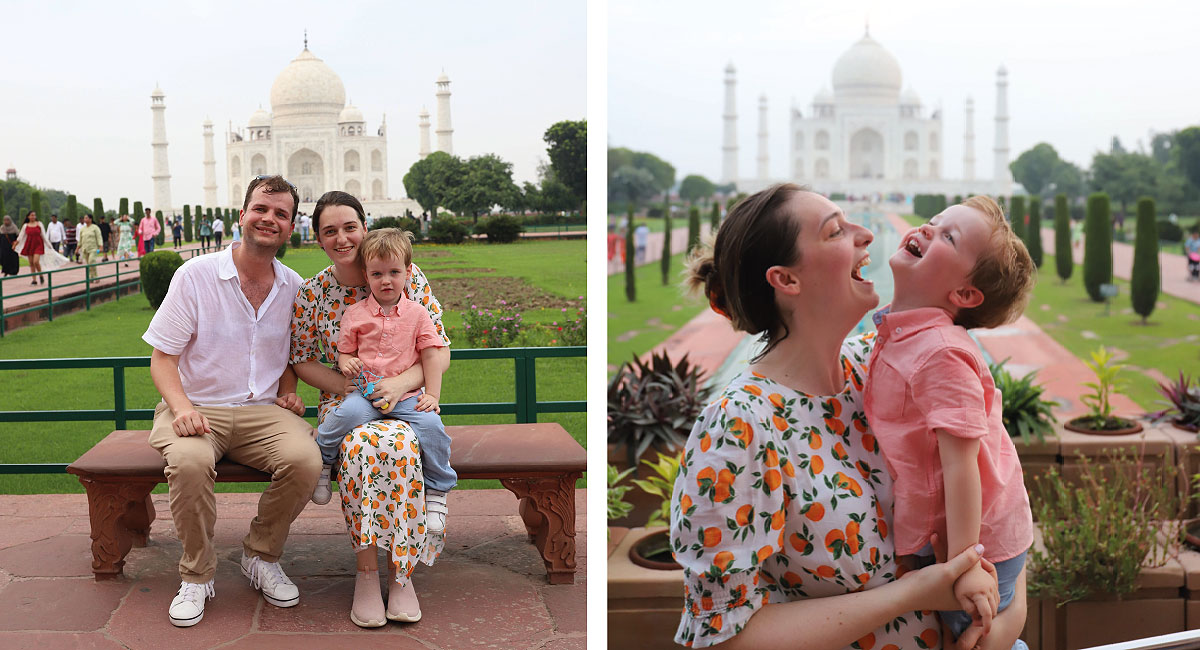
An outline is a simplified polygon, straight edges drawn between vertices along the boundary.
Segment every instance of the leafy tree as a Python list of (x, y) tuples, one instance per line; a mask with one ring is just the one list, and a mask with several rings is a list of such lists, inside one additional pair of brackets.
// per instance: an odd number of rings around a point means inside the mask
[(1041, 231), (1041, 197), (1036, 195), (1030, 197), (1029, 216), (1029, 222), (1025, 230), (1026, 237), (1025, 244), (1035, 266), (1040, 269), (1043, 263), (1043, 253)]
[(416, 162), (404, 176), (403, 181), (407, 194), (419, 203), (424, 210), (429, 211), (433, 218), (437, 218), (437, 208), (441, 206), (448, 207), (454, 191), (462, 182), (466, 172), (463, 163), (460, 159), (445, 152), (434, 152), (422, 160)]
[(566, 187), (573, 200), (568, 210), (576, 209), (586, 198), (587, 176), (586, 154), (587, 150), (587, 120), (570, 121), (566, 120), (553, 124), (546, 132), (543, 138), (548, 144), (547, 151), (554, 177)]
[(1023, 242), (1026, 241), (1025, 228), (1025, 197), (1021, 196), (1012, 196), (1010, 218), (1012, 228), (1014, 232)]
[(1054, 214), (1055, 226), (1055, 246), (1056, 268), (1057, 273), (1064, 283), (1072, 277), (1073, 265), (1070, 218), (1067, 194), (1059, 193), (1055, 198)]
[(445, 206), (460, 214), (470, 214), (476, 224), (480, 214), (490, 211), (494, 205), (509, 205), (519, 190), (512, 180), (512, 165), (493, 154), (486, 154), (481, 156), (472, 157), (463, 164), (461, 181), (449, 194)]
[(626, 265), (625, 274), (626, 286), (625, 288), (628, 302), (636, 302), (635, 259), (635, 250), (633, 230), (634, 211), (632, 202), (628, 208), (626, 232), (625, 237), (625, 259)]
[(1175, 141), (1178, 131), (1169, 131), (1171, 132), (1154, 133), (1151, 138), (1151, 156), (1160, 164), (1165, 165), (1173, 160)]
[(1100, 292), (1100, 285), (1110, 283), (1112, 278), (1112, 228), (1110, 204), (1108, 195), (1102, 192), (1092, 193), (1088, 200), (1085, 227), (1084, 268), (1084, 284), (1089, 297), (1096, 302), (1101, 302), (1105, 299)]
[(1175, 145), (1174, 150), (1177, 154), (1180, 167), (1184, 175), (1192, 186), (1200, 189), (1200, 127), (1193, 126), (1179, 131), (1175, 136)]
[[(2, 222), (4, 216), (9, 216), (5, 210), (4, 192), (0, 192), (0, 222)], [(18, 219), (14, 218), (13, 221), (18, 221)]]
[(720, 220), (720, 205), (714, 201), (710, 217), (710, 224), (711, 232), (714, 236), (719, 228)]
[(693, 174), (685, 177), (680, 184), (679, 194), (682, 199), (692, 203), (710, 197), (714, 194), (716, 187), (713, 183), (703, 176)]
[(663, 287), (669, 284), (671, 250), (671, 234), (672, 226), (670, 201), (664, 204), (664, 236), (662, 252), (660, 262)]
[(542, 212), (552, 212), (569, 211), (579, 206), (566, 185), (554, 178), (544, 179), (541, 189)]
[(1052, 180), (1054, 171), (1062, 162), (1056, 150), (1049, 144), (1042, 142), (1019, 155), (1009, 166), (1014, 179), (1018, 182), (1031, 194), (1039, 194)]
[(1143, 325), (1147, 324), (1147, 318), (1155, 308), (1160, 286), (1160, 272), (1158, 242), (1154, 199), (1147, 197), (1142, 197), (1137, 204), (1136, 236), (1130, 286), (1132, 305), (1134, 311), (1141, 316)]
[(1091, 177), (1091, 184), (1094, 189), (1105, 193), (1121, 204), (1121, 215), (1126, 214), (1127, 205), (1141, 196), (1154, 194), (1156, 189), (1155, 185), (1159, 169), (1153, 158), (1145, 154), (1133, 153), (1123, 153), (1107, 154), (1097, 153), (1093, 158)]
[(627, 165), (638, 169), (642, 169), (650, 173), (653, 178), (654, 193), (661, 193), (666, 191), (674, 185), (675, 173), (674, 167), (651, 153), (634, 151), (624, 148), (608, 148), (608, 175), (610, 180), (619, 169)]
[[(42, 199), (41, 192), (34, 190), (31, 194), (31, 209), (36, 213), (36, 217), (40, 220), (47, 218), (42, 214), (41, 197)], [(22, 221), (24, 221), (24, 216), (22, 216)]]
[(637, 168), (631, 165), (626, 165), (615, 171), (610, 177), (608, 187), (609, 202), (616, 202), (624, 201), (630, 203), (630, 208), (643, 200), (648, 199), (657, 193), (654, 177), (652, 173), (644, 169)]

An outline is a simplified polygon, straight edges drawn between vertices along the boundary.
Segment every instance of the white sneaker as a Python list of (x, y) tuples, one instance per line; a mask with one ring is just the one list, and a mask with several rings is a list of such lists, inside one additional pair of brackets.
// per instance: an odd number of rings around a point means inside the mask
[(446, 520), (448, 512), (447, 499), (447, 493), (435, 490), (427, 490), (426, 495), (426, 513), (427, 517), (426, 526), (428, 533), (439, 534), (445, 532)]
[(331, 499), (332, 494), (331, 489), (331, 475), (332, 465), (324, 465), (313, 493), (310, 500), (315, 504), (322, 505), (328, 504)]
[(200, 622), (203, 617), (206, 598), (215, 596), (214, 582), (211, 580), (205, 583), (196, 583), (182, 582), (177, 594), (171, 603), (169, 610), (170, 623), (178, 627), (190, 627)]
[(280, 565), (276, 562), (267, 562), (258, 557), (248, 557), (243, 554), (241, 564), (242, 573), (250, 579), (252, 588), (260, 590), (266, 601), (278, 607), (291, 607), (297, 605), (299, 601), (299, 590), (283, 571)]

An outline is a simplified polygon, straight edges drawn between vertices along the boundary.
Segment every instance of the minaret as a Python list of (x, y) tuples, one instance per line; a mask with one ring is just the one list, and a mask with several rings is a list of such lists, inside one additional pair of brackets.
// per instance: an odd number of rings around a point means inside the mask
[(738, 160), (736, 98), (736, 69), (731, 61), (725, 69), (725, 105), (723, 117), (724, 123), (722, 176), (721, 180), (722, 184), (735, 183), (738, 177), (737, 158)]
[(759, 99), (758, 149), (757, 164), (757, 175), (759, 180), (765, 183), (768, 179), (769, 175), (768, 170), (769, 165), (768, 150), (767, 109), (767, 98), (764, 92)]
[(1007, 71), (1002, 65), (997, 72), (997, 94), (995, 124), (994, 168), (993, 173), (997, 192), (1005, 196), (1010, 190), (1013, 181), (1009, 165), (1008, 117), (1007, 104)]
[(152, 105), (152, 132), (153, 170), (152, 174), (154, 202), (154, 206), (146, 206), (156, 210), (160, 210), (166, 215), (171, 214), (170, 177), (168, 166), (166, 130), (165, 125), (165, 94), (157, 85), (151, 95)]
[(437, 149), (452, 155), (453, 154), (450, 103), (450, 81), (443, 71), (442, 75), (437, 79), (437, 116), (438, 122), (436, 131), (437, 137)]
[(217, 206), (217, 189), (215, 173), (215, 163), (213, 143), (213, 125), (210, 119), (206, 119), (203, 125), (204, 149), (204, 179), (205, 183), (203, 188), (204, 194), (204, 205)]
[(420, 132), (419, 145), (419, 159), (424, 159), (431, 153), (430, 146), (430, 116), (425, 107), (422, 107), (419, 117), (419, 128)]
[(964, 146), (963, 171), (963, 180), (972, 182), (975, 178), (975, 153), (974, 118), (974, 106), (972, 97), (966, 98), (965, 119)]

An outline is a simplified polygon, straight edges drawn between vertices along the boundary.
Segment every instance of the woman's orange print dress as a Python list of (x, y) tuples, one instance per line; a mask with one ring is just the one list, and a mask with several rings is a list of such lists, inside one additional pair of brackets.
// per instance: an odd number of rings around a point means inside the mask
[[(671, 532), (674, 555), (685, 571), (685, 609), (675, 640), (686, 646), (703, 647), (722, 642), (739, 633), (753, 614), (765, 604), (833, 596), (881, 586), (897, 578), (893, 545), (888, 526), (891, 510), (891, 481), (863, 413), (862, 392), (873, 334), (845, 341), (841, 352), (847, 387), (838, 395), (819, 397), (797, 392), (749, 370), (738, 377), (703, 411), (689, 437), (673, 496)], [(887, 650), (940, 648), (937, 618), (932, 612), (911, 612), (860, 638), (850, 648)]]

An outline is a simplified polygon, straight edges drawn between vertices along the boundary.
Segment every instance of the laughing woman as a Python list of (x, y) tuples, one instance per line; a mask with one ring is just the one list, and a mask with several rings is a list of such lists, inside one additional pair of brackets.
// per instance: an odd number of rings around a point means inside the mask
[[(872, 284), (860, 276), (873, 235), (824, 197), (793, 185), (776, 185), (739, 202), (721, 226), (712, 249), (690, 260), (690, 284), (704, 291), (713, 309), (729, 318), (736, 330), (762, 335), (766, 349), (704, 409), (689, 438), (673, 493), (671, 529), (673, 552), (684, 569), (685, 608), (675, 641), (695, 648), (720, 644), (724, 648), (942, 648), (935, 610), (957, 607), (952, 588), (955, 578), (981, 560), (973, 547), (946, 562), (911, 572), (900, 581), (890, 529), (891, 480), (863, 413), (862, 393), (873, 334), (847, 340), (849, 332), (879, 300)], [(1025, 621), (1023, 575), (1012, 605), (995, 620), (982, 648), (1011, 648)], [(959, 645), (971, 649), (975, 640), (964, 633)]]
[[(444, 536), (427, 532), (423, 475), (420, 467), (417, 437), (406, 422), (383, 418), (352, 430), (343, 442), (337, 466), (341, 504), (357, 559), (357, 574), (351, 620), (361, 627), (380, 627), (390, 620), (413, 623), (422, 617), (411, 575), (418, 561), (431, 565), (442, 550)], [(365, 232), (365, 213), (359, 201), (346, 192), (332, 191), (321, 196), (312, 215), (318, 243), (333, 263), (300, 287), (292, 323), (292, 364), (299, 378), (320, 390), (319, 419), (323, 419), (353, 387), (334, 367), (342, 315), (346, 307), (371, 295), (357, 253)], [(370, 397), (377, 408), (398, 403), (400, 397), (423, 384), (421, 363), (400, 375), (380, 380)], [(406, 296), (428, 309), (438, 333), (449, 346), (441, 324), (441, 309), (420, 269), (414, 263)], [(391, 572), (386, 610), (378, 588), (377, 548), (385, 550)], [(443, 371), (449, 362), (449, 347), (444, 350)]]

